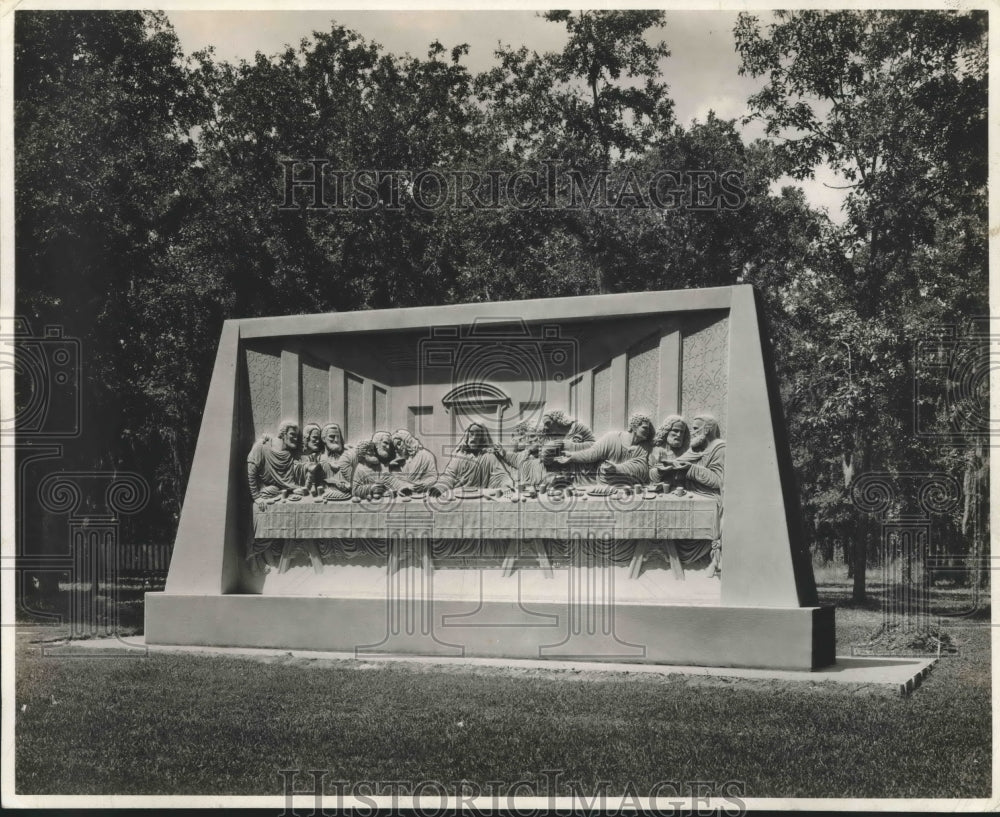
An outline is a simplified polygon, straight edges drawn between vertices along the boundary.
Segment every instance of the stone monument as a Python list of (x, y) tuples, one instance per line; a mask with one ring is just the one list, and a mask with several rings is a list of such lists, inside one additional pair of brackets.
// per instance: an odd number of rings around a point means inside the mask
[(224, 325), (164, 593), (146, 594), (147, 643), (529, 658), (553, 658), (775, 668), (818, 668), (834, 662), (834, 609), (818, 605), (761, 309), (751, 286), (226, 321)]

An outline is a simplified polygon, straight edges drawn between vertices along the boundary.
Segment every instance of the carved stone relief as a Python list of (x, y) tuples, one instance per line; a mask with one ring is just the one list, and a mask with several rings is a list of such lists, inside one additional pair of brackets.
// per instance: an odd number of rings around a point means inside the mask
[(659, 332), (647, 338), (629, 350), (627, 374), (627, 412), (630, 414), (637, 411), (652, 411), (657, 408), (659, 385)]
[(281, 362), (278, 354), (247, 349), (246, 356), (254, 438), (259, 438), (262, 434), (272, 432), (281, 420)]
[(302, 413), (303, 422), (315, 422), (324, 423), (330, 418), (329, 393), (329, 369), (327, 365), (304, 358), (301, 365)]
[(710, 412), (715, 416), (725, 434), (727, 414), (729, 333), (729, 322), (726, 316), (717, 318), (706, 316), (685, 329), (683, 336), (682, 361), (682, 388), (681, 392), (682, 412), (686, 417), (701, 412)]

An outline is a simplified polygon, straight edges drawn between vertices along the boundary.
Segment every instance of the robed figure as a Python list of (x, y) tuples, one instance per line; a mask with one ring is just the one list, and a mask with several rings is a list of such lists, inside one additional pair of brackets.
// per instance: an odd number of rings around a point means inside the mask
[(515, 482), (504, 452), (499, 446), (495, 445), (488, 429), (480, 423), (471, 423), (465, 431), (444, 472), (434, 487), (437, 492), (462, 488), (507, 491), (513, 490)]

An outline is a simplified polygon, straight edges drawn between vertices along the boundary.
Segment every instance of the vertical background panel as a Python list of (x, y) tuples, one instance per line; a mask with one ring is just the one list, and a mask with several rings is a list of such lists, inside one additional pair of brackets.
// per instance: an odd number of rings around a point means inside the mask
[(386, 390), (378, 386), (373, 386), (373, 409), (372, 426), (374, 431), (391, 431), (388, 427), (388, 396)]
[(708, 313), (688, 323), (683, 332), (682, 361), (682, 404), (684, 416), (689, 420), (698, 413), (708, 412), (716, 416), (725, 437), (727, 425), (728, 371), (729, 363), (729, 322), (727, 316)]
[(246, 353), (247, 372), (252, 420), (252, 438), (257, 439), (264, 433), (275, 433), (280, 420), (281, 376), (280, 354), (273, 352), (259, 351), (247, 348)]
[(346, 427), (344, 431), (346, 439), (355, 444), (363, 440), (363, 381), (355, 375), (345, 372), (345, 421)]
[(302, 407), (303, 423), (314, 422), (324, 425), (330, 418), (329, 369), (328, 365), (303, 356), (301, 369)]
[(658, 332), (649, 336), (629, 350), (627, 382), (627, 415), (637, 412), (647, 413), (656, 425), (660, 411), (658, 404), (659, 396), (659, 350), (660, 334)]
[(611, 367), (609, 362), (594, 371), (593, 398), (593, 417), (592, 427), (595, 434), (599, 435), (611, 429), (610, 417), (611, 413)]

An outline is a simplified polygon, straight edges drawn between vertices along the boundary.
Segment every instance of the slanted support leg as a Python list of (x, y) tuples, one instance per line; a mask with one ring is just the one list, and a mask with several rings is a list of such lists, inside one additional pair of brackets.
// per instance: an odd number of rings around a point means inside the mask
[(316, 542), (312, 540), (307, 540), (305, 544), (305, 549), (310, 559), (315, 574), (322, 575), (323, 571), (323, 564), (319, 554)]
[[(524, 548), (528, 545), (528, 541), (513, 540), (508, 543), (502, 565), (502, 576), (506, 578), (511, 576), (515, 571), (518, 558), (522, 555)], [(531, 543), (537, 560), (545, 578), (552, 578), (554, 574), (548, 554), (543, 539), (532, 539)]]
[(431, 553), (431, 544), (428, 536), (418, 536), (417, 540), (414, 546), (420, 549), (421, 565), (428, 580), (434, 569)]
[(681, 581), (685, 581), (685, 573), (679, 556), (677, 547), (675, 542), (670, 540), (666, 540), (665, 545), (665, 549), (669, 557), (671, 569), (676, 580)]
[(542, 569), (545, 578), (553, 578), (553, 571), (546, 548), (544, 540), (540, 539), (534, 540), (537, 557)]
[(292, 542), (282, 542), (281, 547), (281, 555), (279, 563), (278, 572), (279, 574), (283, 574), (287, 572), (291, 560), (292, 546)]
[[(634, 580), (638, 578), (642, 572), (642, 568), (648, 554), (648, 541), (642, 540), (637, 543), (630, 565), (629, 578)], [(670, 563), (673, 564), (673, 559)]]
[(508, 578), (513, 574), (516, 566), (517, 557), (520, 549), (520, 544), (518, 540), (511, 540), (507, 545), (504, 558), (502, 564), (502, 578)]

